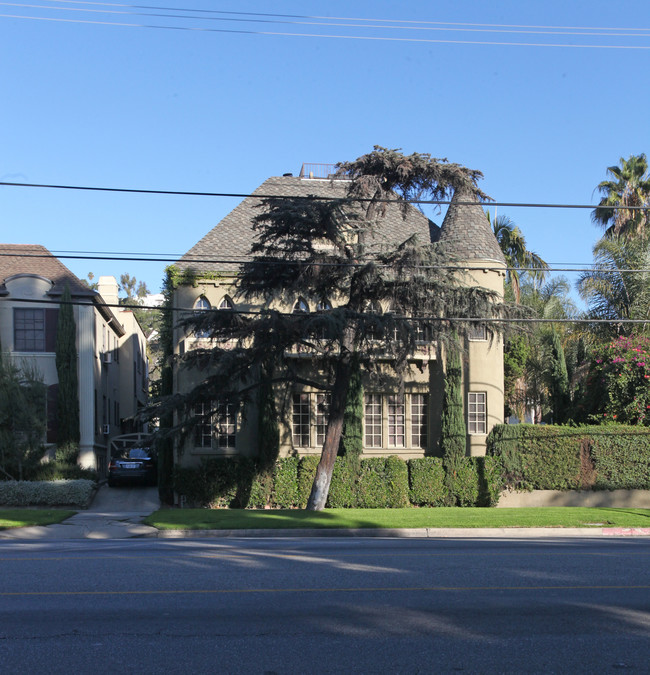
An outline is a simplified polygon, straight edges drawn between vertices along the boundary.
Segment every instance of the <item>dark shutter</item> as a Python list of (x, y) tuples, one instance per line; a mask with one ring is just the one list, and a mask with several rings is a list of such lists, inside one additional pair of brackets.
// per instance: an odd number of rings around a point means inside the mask
[(54, 352), (56, 348), (56, 341), (58, 318), (58, 308), (54, 309), (45, 309), (45, 352)]

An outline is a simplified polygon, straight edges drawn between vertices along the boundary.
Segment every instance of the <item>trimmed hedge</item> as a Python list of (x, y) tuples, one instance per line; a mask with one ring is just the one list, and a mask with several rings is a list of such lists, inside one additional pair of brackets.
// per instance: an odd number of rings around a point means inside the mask
[(410, 489), (409, 494), (410, 502), (417, 506), (444, 506), (447, 500), (447, 491), (445, 483), (445, 471), (442, 458), (425, 457), (409, 460), (408, 464)]
[(83, 507), (89, 503), (97, 484), (93, 480), (80, 479), (78, 480), (29, 481), (0, 481), (0, 504), (4, 506), (30, 506), (34, 505), (53, 506), (73, 505)]
[(501, 463), (502, 487), (527, 490), (540, 489), (568, 490), (573, 489), (650, 489), (650, 430), (646, 428), (611, 424), (612, 425), (574, 427), (530, 425), (499, 425), (494, 427), (487, 440), (487, 454)]
[[(272, 471), (259, 471), (254, 461), (246, 458), (206, 459), (196, 468), (177, 468), (175, 472), (175, 490), (185, 497), (186, 506), (214, 508), (232, 507), (237, 508), (306, 508), (319, 459), (318, 455), (301, 458), (294, 457), (279, 459)], [(363, 459), (340, 457), (336, 459), (327, 504), (331, 508), (400, 508), (413, 504), (417, 506), (438, 506), (448, 504), (450, 499), (446, 486), (444, 466), (440, 458), (419, 458), (406, 462), (395, 456), (383, 458), (369, 458)], [(457, 471), (456, 482), (459, 506), (495, 505), (498, 500), (501, 476), (497, 468), (500, 464), (493, 458), (464, 458)]]

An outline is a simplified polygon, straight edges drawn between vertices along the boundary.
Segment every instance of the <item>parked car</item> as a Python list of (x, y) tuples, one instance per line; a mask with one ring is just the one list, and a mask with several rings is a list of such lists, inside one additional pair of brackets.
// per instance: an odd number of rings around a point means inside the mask
[(113, 487), (120, 483), (132, 483), (139, 482), (153, 485), (157, 484), (157, 463), (154, 451), (147, 447), (133, 447), (115, 451), (111, 458), (108, 469), (108, 486)]

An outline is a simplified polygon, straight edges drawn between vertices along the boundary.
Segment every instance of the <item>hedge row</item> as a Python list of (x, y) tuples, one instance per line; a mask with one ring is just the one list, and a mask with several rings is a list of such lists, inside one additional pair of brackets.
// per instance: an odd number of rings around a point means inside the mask
[(554, 489), (559, 490), (582, 489), (650, 489), (650, 430), (643, 427), (609, 424), (611, 425), (574, 427), (531, 425), (501, 425), (494, 427), (487, 440), (487, 454), (496, 459), (502, 468), (502, 486), (512, 489)]
[(0, 481), (0, 504), (4, 506), (29, 506), (34, 505), (55, 506), (72, 505), (82, 507), (88, 506), (97, 484), (91, 480), (82, 479), (78, 480), (28, 481)]
[[(447, 481), (442, 461), (438, 458), (422, 458), (405, 461), (395, 456), (384, 458), (369, 458), (361, 460), (338, 458), (334, 467), (327, 505), (332, 508), (399, 508), (412, 504), (418, 506), (440, 506), (444, 505), (481, 506), (497, 505), (501, 478), (497, 462), (491, 458), (466, 458), (451, 481)], [(319, 459), (316, 455), (300, 458), (286, 458), (278, 460), (272, 472), (259, 473), (255, 461), (249, 458), (207, 459), (195, 468), (176, 468), (174, 476), (175, 490), (184, 497), (184, 503), (188, 506), (215, 508), (223, 507), (242, 508), (305, 508), (309, 496)]]

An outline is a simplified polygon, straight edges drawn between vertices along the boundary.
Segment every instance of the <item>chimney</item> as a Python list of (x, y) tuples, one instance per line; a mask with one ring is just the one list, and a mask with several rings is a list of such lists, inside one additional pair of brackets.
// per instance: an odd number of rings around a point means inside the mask
[(110, 305), (118, 305), (118, 284), (114, 276), (100, 276), (98, 282), (98, 291), (106, 303)]

